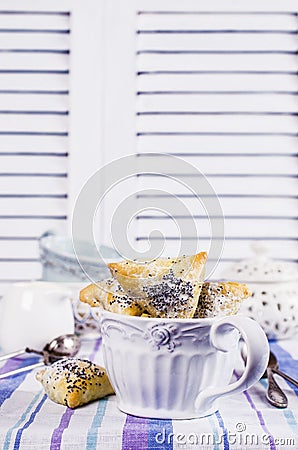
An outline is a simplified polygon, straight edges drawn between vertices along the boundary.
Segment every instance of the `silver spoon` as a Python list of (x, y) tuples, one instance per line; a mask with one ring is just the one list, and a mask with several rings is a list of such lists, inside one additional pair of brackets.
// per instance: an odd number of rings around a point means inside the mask
[(276, 407), (281, 408), (286, 408), (288, 405), (288, 401), (287, 397), (283, 391), (281, 389), (277, 383), (274, 377), (274, 372), (272, 368), (272, 360), (269, 359), (268, 366), (266, 372), (268, 380), (267, 390), (266, 393), (266, 397), (271, 404)]
[(275, 355), (271, 352), (270, 351), (269, 365), (272, 371), (276, 374), (282, 377), (288, 381), (295, 386), (298, 387), (298, 381), (294, 379), (285, 373), (279, 370), (279, 367), (277, 359)]
[(0, 379), (34, 369), (35, 368), (45, 365), (48, 365), (59, 359), (66, 357), (71, 357), (75, 356), (78, 352), (80, 348), (80, 341), (79, 337), (73, 334), (65, 334), (67, 335), (62, 335), (54, 339), (46, 345), (41, 351), (28, 348), (7, 354), (0, 357), (0, 361), (6, 360), (13, 357), (19, 356), (26, 353), (35, 353), (43, 356), (43, 361), (17, 369), (1, 374), (0, 375)]
[[(285, 394), (281, 389), (274, 378), (274, 371), (273, 367), (275, 367), (277, 363), (276, 357), (273, 359), (271, 355), (275, 356), (270, 352), (267, 368), (265, 372), (262, 377), (263, 378), (268, 377), (268, 383), (267, 387), (266, 396), (267, 400), (274, 406), (280, 408), (286, 408), (288, 405), (288, 400)], [(247, 358), (246, 350), (246, 346), (242, 346), (241, 351), (241, 355), (245, 363)]]

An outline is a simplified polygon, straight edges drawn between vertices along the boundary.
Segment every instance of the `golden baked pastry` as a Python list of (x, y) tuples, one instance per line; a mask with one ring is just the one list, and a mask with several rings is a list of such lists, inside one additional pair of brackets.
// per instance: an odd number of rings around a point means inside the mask
[(251, 293), (246, 285), (233, 282), (205, 282), (203, 284), (199, 299), (197, 309), (194, 316), (195, 318), (216, 317), (238, 314), (237, 313), (243, 300), (251, 296)]
[(45, 367), (36, 374), (36, 379), (42, 383), (46, 393), (51, 400), (55, 402), (69, 407), (73, 409), (79, 406), (101, 398), (114, 393), (114, 391), (107, 376), (105, 369), (87, 360), (74, 358), (58, 360), (50, 366)]
[(153, 317), (170, 318), (191, 318), (195, 313), (204, 276), (207, 257), (205, 251), (192, 256), (183, 256), (176, 258), (162, 258), (147, 262), (145, 261), (134, 262), (130, 261), (125, 261), (109, 264), (112, 276), (114, 276), (124, 290), (130, 296), (135, 299), (136, 303)]
[(143, 310), (136, 302), (127, 295), (119, 284), (115, 279), (111, 278), (89, 285), (80, 291), (80, 301), (88, 304), (93, 307), (100, 307), (104, 309), (116, 313), (137, 316), (142, 314)]

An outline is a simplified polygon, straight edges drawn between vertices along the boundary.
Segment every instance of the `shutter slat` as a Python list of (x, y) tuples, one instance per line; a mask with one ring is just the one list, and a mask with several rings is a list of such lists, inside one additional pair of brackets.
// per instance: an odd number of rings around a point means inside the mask
[(17, 10), (7, 11), (0, 11), (0, 29), (33, 29), (54, 30), (69, 30), (69, 13), (62, 14), (58, 12), (55, 14), (48, 14), (44, 12), (36, 10), (30, 13), (25, 11), (22, 12)]
[(41, 133), (47, 133), (47, 132), (59, 135), (66, 135), (68, 130), (68, 126), (67, 124), (68, 118), (64, 116), (48, 115), (39, 115), (35, 114), (32, 118), (32, 114), (0, 114), (0, 133), (13, 132), (20, 133), (24, 132)]
[(34, 52), (22, 53), (0, 53), (0, 65), (2, 70), (67, 70), (69, 67), (67, 55), (63, 54), (57, 54), (53, 53), (49, 59), (49, 54), (45, 53)]
[(199, 83), (196, 91), (187, 91), (187, 84), (183, 92), (178, 93), (171, 91), (171, 93), (155, 91), (152, 95), (140, 90), (137, 100), (138, 111), (142, 112), (147, 111), (177, 111), (178, 107), (180, 111), (197, 112), (206, 112), (210, 111), (225, 112), (240, 112), (245, 111), (260, 112), (267, 111), (296, 113), (298, 107), (297, 96), (293, 91), (289, 91), (287, 83), (277, 83), (274, 91), (258, 91), (258, 84), (255, 86), (254, 91), (242, 92), (232, 90), (228, 92), (224, 90), (214, 92), (211, 88), (207, 91), (202, 90)]
[[(200, 171), (208, 176), (217, 175), (235, 176), (246, 175), (252, 176), (255, 175), (287, 175), (297, 177), (298, 165), (297, 156), (278, 156), (269, 158), (265, 156), (247, 157), (248, 156), (237, 157), (237, 155), (228, 157), (224, 156), (202, 157), (198, 154), (196, 158), (189, 159), (186, 155), (183, 159), (197, 166)], [(166, 174), (176, 174), (175, 168), (174, 170), (169, 169)], [(187, 166), (183, 171), (179, 172), (187, 177)]]
[(34, 135), (26, 136), (26, 140), (22, 135), (13, 134), (1, 135), (1, 152), (30, 152), (42, 153), (49, 152), (65, 153), (68, 147), (68, 141), (67, 136), (61, 135)]
[(62, 216), (67, 209), (67, 202), (65, 198), (60, 199), (44, 198), (23, 198), (21, 197), (16, 199), (10, 198), (0, 198), (0, 215), (23, 215), (28, 216), (36, 214), (41, 215), (58, 215)]
[[(259, 116), (236, 114), (232, 121), (229, 115), (203, 115), (197, 116), (193, 114), (168, 115), (162, 114), (140, 115), (137, 120), (138, 133), (160, 133), (164, 134), (171, 133), (191, 133), (202, 134), (233, 133), (237, 134), (246, 133), (256, 134), (260, 133), (285, 134), (289, 133), (295, 136), (297, 129), (297, 120), (295, 117), (281, 116), (257, 115)], [(0, 128), (1, 126), (1, 116), (0, 118)]]
[[(16, 33), (14, 34), (7, 32), (0, 31), (0, 50), (11, 50), (15, 49), (28, 51), (28, 50), (39, 50), (43, 51), (50, 50), (64, 50), (69, 49), (70, 42), (70, 36), (60, 33), (54, 34), (56, 33), (40, 33), (37, 40), (35, 34), (33, 38), (31, 33)], [(3, 22), (8, 18), (4, 19), (0, 13), (0, 30), (4, 29)]]
[[(255, 70), (262, 71), (293, 71), (296, 64), (296, 55), (280, 54), (239, 54), (235, 55), (229, 54), (219, 54), (215, 56), (208, 54), (201, 54), (196, 57), (192, 54), (183, 53), (175, 54), (151, 54), (139, 54), (137, 60), (137, 70), (142, 71), (155, 70), (153, 71), (164, 70), (173, 70), (178, 71), (183, 69), (188, 71), (195, 70), (216, 70), (220, 67), (221, 70), (244, 70), (249, 71), (253, 66)], [(63, 68), (61, 63), (59, 67), (59, 58), (56, 54), (56, 63), (55, 67)], [(29, 67), (29, 61), (26, 66)]]
[(52, 218), (50, 214), (46, 214), (43, 218), (39, 218), (42, 216), (37, 211), (34, 218), (28, 215), (24, 215), (20, 217), (13, 215), (8, 218), (0, 218), (0, 234), (2, 239), (9, 237), (10, 238), (21, 238), (23, 237), (38, 238), (47, 230), (57, 230), (61, 229), (65, 220), (65, 216), (64, 215), (59, 218), (56, 216)]
[[(298, 211), (298, 201), (296, 197), (295, 199), (289, 198), (252, 198), (248, 197), (244, 199), (242, 198), (233, 198), (220, 197), (220, 203), (225, 216), (255, 216), (262, 217), (266, 216), (273, 217), (293, 217), (293, 212)], [(203, 206), (197, 197), (193, 198), (182, 198), (181, 201), (187, 208), (190, 215), (206, 216), (206, 212)], [(166, 208), (167, 198), (169, 203), (171, 195), (163, 197), (163, 202)], [(155, 206), (160, 207), (161, 200), (157, 201)], [(174, 213), (172, 217), (176, 217)], [(248, 229), (246, 233), (250, 233)], [(209, 201), (205, 199), (206, 202)]]
[(221, 16), (239, 15), (244, 16), (250, 15), (255, 16), (267, 17), (267, 13), (269, 17), (277, 15), (295, 16), (296, 10), (296, 4), (291, 0), (272, 0), (269, 2), (260, 2), (257, 0), (251, 0), (247, 6), (242, 2), (235, 3), (234, 0), (227, 0), (223, 2), (220, 0), (213, 0), (209, 2), (205, 2), (204, 0), (184, 0), (183, 7), (180, 1), (166, 0), (142, 0), (139, 5), (139, 13), (170, 14), (180, 14), (202, 14), (205, 16), (210, 16), (213, 18), (216, 13)]
[(5, 258), (14, 259), (30, 258), (38, 260), (39, 256), (38, 240), (21, 240), (23, 241), (17, 240), (0, 240), (0, 249), (1, 259)]
[(20, 281), (28, 281), (34, 279), (41, 279), (41, 264), (37, 261), (32, 261), (28, 258), (30, 260), (17, 261), (13, 259), (9, 260), (5, 259), (6, 260), (0, 260), (0, 274), (1, 272), (0, 285), (2, 281), (7, 281), (11, 280), (11, 282)]
[(208, 31), (213, 30), (272, 30), (295, 31), (297, 28), (296, 18), (294, 13), (284, 14), (252, 14), (246, 13), (238, 14), (231, 9), (225, 14), (221, 14), (216, 10), (209, 14), (204, 14), (202, 3), (196, 6), (193, 10), (187, 13), (187, 5), (184, 1), (183, 7), (180, 8), (180, 13), (171, 14), (171, 9), (164, 9), (164, 1), (159, 10), (154, 13), (149, 11), (142, 10), (138, 16), (138, 30), (204, 30)]
[(67, 173), (67, 158), (61, 158), (54, 156), (43, 156), (45, 157), (33, 156), (30, 157), (26, 156), (18, 156), (18, 158), (13, 158), (10, 156), (1, 156), (0, 159), (1, 170), (0, 175), (0, 179), (3, 175), (3, 173), (19, 173), (23, 174), (38, 173), (44, 174), (51, 173), (63, 174)]
[[(0, 196), (10, 195), (11, 196), (24, 195), (66, 195), (68, 188), (68, 182), (66, 177), (45, 177), (38, 179), (33, 176), (27, 175), (22, 177), (10, 176), (0, 176)], [(42, 169), (45, 171), (45, 168)], [(1, 164), (1, 157), (0, 162)]]
[[(53, 80), (53, 93), (43, 94), (45, 93), (34, 93), (30, 94), (30, 89), (23, 89), (22, 92), (18, 92), (17, 86), (13, 86), (16, 90), (16, 92), (11, 94), (3, 92), (0, 93), (1, 111), (31, 111), (64, 112), (68, 111), (68, 95), (63, 86), (63, 88), (57, 91), (55, 84), (55, 80)], [(33, 89), (36, 80), (31, 76), (29, 82), (29, 83)], [(48, 85), (43, 87), (47, 90), (50, 85), (51, 80), (47, 80)], [(14, 77), (11, 77), (11, 83), (14, 83)], [(37, 84), (41, 84), (41, 82), (37, 80)]]
[[(289, 260), (297, 263), (298, 245), (297, 241), (283, 239), (281, 240), (263, 239), (267, 244), (272, 255), (277, 254), (279, 255), (279, 259)], [(248, 239), (242, 240), (227, 240), (223, 250), (221, 260), (226, 261), (235, 260), (239, 259), (239, 247), (241, 248), (243, 253), (242, 255), (243, 259), (250, 258), (252, 254), (250, 248), (249, 248), (253, 240), (250, 236)], [(167, 234), (166, 246), (167, 244), (167, 253), (177, 254), (177, 250), (179, 250), (182, 241), (176, 236), (172, 237)], [(210, 245), (210, 238), (206, 239), (201, 239), (198, 237), (188, 239), (184, 238), (195, 247), (199, 242), (199, 248), (208, 250)], [(139, 236), (138, 241), (145, 243), (148, 239), (148, 237)], [(163, 242), (163, 238), (152, 238), (152, 240)]]
[[(68, 83), (68, 73), (64, 74), (48, 73), (41, 73), (38, 71), (35, 73), (20, 73), (12, 71), (8, 73), (2, 73), (0, 68), (0, 73), (1, 91), (0, 95), (1, 103), (1, 109), (6, 108), (10, 103), (13, 110), (15, 104), (24, 105), (22, 110), (32, 103), (32, 107), (35, 105), (40, 108), (40, 104), (59, 105), (62, 101), (64, 105), (68, 99), (67, 95)], [(36, 94), (28, 95), (28, 91), (36, 91)], [(15, 93), (10, 93), (14, 89)], [(62, 92), (58, 94), (54, 92)], [(43, 93), (42, 91), (47, 92), (49, 93)]]
[[(256, 54), (263, 52), (267, 52), (278, 53), (284, 51), (287, 53), (297, 51), (297, 43), (295, 35), (289, 34), (280, 35), (278, 34), (265, 34), (260, 41), (260, 37), (257, 33), (252, 35), (248, 40), (245, 33), (239, 34), (236, 40), (234, 34), (219, 33), (209, 36), (207, 41), (205, 34), (196, 33), (179, 33), (179, 40), (177, 40), (177, 35), (174, 33), (165, 34), (160, 40), (160, 33), (153, 33), (147, 34), (141, 33), (138, 39), (138, 50), (142, 52), (159, 51), (169, 51), (178, 52), (182, 51), (189, 52), (194, 52), (194, 57), (196, 52), (203, 54), (209, 52), (214, 54), (215, 59), (222, 52), (226, 54), (237, 52), (243, 53), (248, 52), (256, 52)], [(196, 28), (198, 31), (198, 24)]]
[[(287, 229), (287, 237), (290, 238), (297, 239), (297, 220), (291, 219), (284, 219), (276, 220), (272, 218), (270, 226), (269, 228), (267, 219), (258, 218), (239, 219), (228, 219), (225, 226), (226, 240), (245, 238), (245, 233), (243, 229), (243, 221), (246, 220), (246, 227), (251, 230), (249, 238), (252, 240), (256, 238), (260, 238), (264, 240), (272, 238), (278, 239), (284, 239), (284, 230)], [(176, 225), (171, 218), (164, 216), (161, 219), (156, 216), (150, 220), (144, 214), (137, 217), (137, 221), (140, 228), (146, 237), (152, 230), (152, 220), (154, 220), (154, 226), (169, 236), (175, 236), (177, 232)], [(189, 217), (185, 218), (179, 218), (178, 221), (180, 226), (185, 227), (188, 225), (188, 221), (193, 220), (196, 224), (199, 238), (202, 237), (210, 237), (210, 223), (208, 219), (204, 218), (199, 219)], [(257, 219), (257, 229), (255, 226)]]
[[(230, 196), (261, 196), (277, 197), (288, 196), (297, 196), (297, 178), (293, 176), (292, 177), (282, 176), (275, 177), (271, 175), (266, 176), (261, 176), (261, 183), (258, 176), (254, 175), (244, 177), (237, 173), (237, 174), (222, 176), (215, 175), (206, 177), (219, 197), (223, 195)], [(190, 195), (191, 192), (187, 186), (188, 182), (187, 176), (185, 179), (186, 183), (186, 187), (168, 177), (154, 177), (140, 176), (138, 179), (138, 186), (140, 193), (144, 190), (149, 189), (153, 186), (157, 187), (168, 192), (172, 192), (176, 195)], [(217, 155), (212, 158), (216, 161)], [(203, 159), (209, 159), (208, 155)], [(256, 157), (256, 162), (258, 161), (258, 157)], [(257, 162), (254, 166), (258, 166)], [(252, 161), (255, 158), (251, 157)], [(191, 159), (188, 160), (191, 164)]]
[[(276, 87), (285, 85), (288, 92), (295, 92), (297, 89), (297, 80), (295, 75), (267, 74), (241, 74), (237, 73), (219, 74), (199, 74), (195, 73), (175, 74), (157, 74), (142, 75), (138, 80), (138, 87), (141, 92), (164, 91), (162, 92), (177, 90), (182, 92), (186, 90), (191, 91), (196, 91), (199, 87), (200, 92), (205, 91), (209, 92), (213, 90), (216, 91), (250, 91), (259, 90), (260, 92), (265, 91), (276, 90)], [(266, 111), (266, 104), (263, 99), (263, 111)], [(179, 106), (179, 100), (177, 102)]]
[(292, 136), (238, 136), (240, 135), (229, 136), (229, 139), (224, 139), (220, 136), (212, 135), (187, 135), (179, 136), (165, 135), (161, 136), (147, 135), (138, 136), (137, 147), (138, 153), (153, 153), (157, 152), (174, 154), (178, 153), (182, 157), (189, 154), (213, 154), (217, 155), (229, 153), (238, 154), (240, 148), (244, 154), (276, 154), (297, 154), (297, 138)]

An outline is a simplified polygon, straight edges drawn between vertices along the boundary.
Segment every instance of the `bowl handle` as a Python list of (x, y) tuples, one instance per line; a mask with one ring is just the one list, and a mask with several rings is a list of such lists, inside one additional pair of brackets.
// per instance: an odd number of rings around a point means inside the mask
[(195, 408), (199, 413), (211, 410), (214, 402), (217, 398), (226, 396), (238, 392), (242, 392), (250, 387), (258, 381), (266, 370), (269, 358), (269, 346), (267, 338), (264, 332), (258, 323), (252, 319), (242, 316), (226, 317), (215, 322), (212, 326), (210, 332), (210, 342), (213, 347), (220, 351), (226, 352), (230, 349), (225, 343), (224, 335), (226, 331), (235, 328), (240, 332), (247, 346), (247, 361), (245, 369), (241, 377), (235, 382), (223, 387), (209, 387), (199, 393), (195, 401)]

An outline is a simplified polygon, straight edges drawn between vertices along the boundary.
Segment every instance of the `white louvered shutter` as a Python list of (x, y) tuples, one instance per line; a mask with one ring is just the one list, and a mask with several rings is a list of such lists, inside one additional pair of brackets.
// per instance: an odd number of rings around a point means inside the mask
[[(187, 0), (183, 2), (170, 0), (123, 2), (115, 1), (108, 2), (106, 41), (106, 148), (111, 158), (121, 156), (125, 145), (125, 153), (134, 153), (140, 159), (145, 152), (164, 153), (178, 156), (190, 162), (206, 175), (219, 197), (225, 217), (225, 246), (220, 265), (214, 276), (220, 276), (221, 271), (233, 261), (251, 256), (250, 244), (254, 240), (266, 241), (271, 256), (289, 261), (297, 261), (298, 238), (297, 217), (297, 117), (298, 113), (297, 94), (297, 6), (296, 2), (276, 0), (269, 2), (210, 2)], [(186, 203), (198, 223), (202, 249), (211, 241), (207, 215), (197, 209), (196, 202), (187, 189), (171, 187), (168, 178), (141, 176), (136, 181), (135, 190), (153, 188), (169, 189)], [(147, 212), (136, 216), (134, 228), (136, 243), (147, 242), (151, 229), (161, 229), (167, 238), (167, 250), (175, 249), (180, 237), (171, 218)], [(187, 222), (191, 216), (175, 218)], [(182, 239), (194, 239), (184, 235)]]
[[(134, 154), (139, 159), (144, 152), (167, 153), (183, 157), (204, 172), (220, 197), (225, 216), (226, 240), (221, 266), (250, 254), (249, 246), (252, 239), (268, 240), (271, 256), (293, 261), (297, 259), (297, 60), (297, 14), (295, 2), (276, 0), (269, 2), (219, 2), (164, 0), (95, 1), (63, 0), (0, 0), (0, 6), (0, 256), (0, 295), (10, 281), (38, 278), (41, 272), (37, 248), (40, 234), (49, 229), (69, 230), (69, 221), (76, 196), (87, 177), (103, 162), (128, 154)], [(187, 191), (168, 184), (168, 179), (139, 177), (132, 182), (132, 193), (147, 187), (168, 188), (187, 204), (199, 225), (200, 244), (208, 246), (210, 231), (207, 219), (195, 206)], [(142, 246), (152, 229), (160, 229), (168, 236), (168, 251), (175, 250), (178, 238), (177, 231), (169, 219), (141, 213), (132, 227), (134, 240)], [(100, 238), (109, 243), (109, 216), (113, 211), (111, 201), (102, 217)], [(126, 193), (120, 190), (118, 199)], [(188, 215), (178, 220), (188, 221)]]
[[(100, 18), (95, 1), (86, 1), (85, 6), (76, 1), (54, 1), (14, 0), (8, 1), (0, 0), (0, 296), (4, 293), (7, 285), (14, 281), (37, 279), (41, 277), (41, 265), (39, 261), (38, 239), (46, 230), (56, 230), (64, 233), (68, 232), (70, 212), (76, 195), (83, 181), (100, 159), (98, 143), (94, 138), (96, 126), (98, 136), (100, 131), (94, 105), (94, 95), (99, 92), (93, 80), (96, 62), (92, 62), (91, 55), (95, 54), (94, 24), (98, 24)], [(90, 7), (95, 11), (90, 14)], [(94, 31), (90, 30), (91, 23)]]

